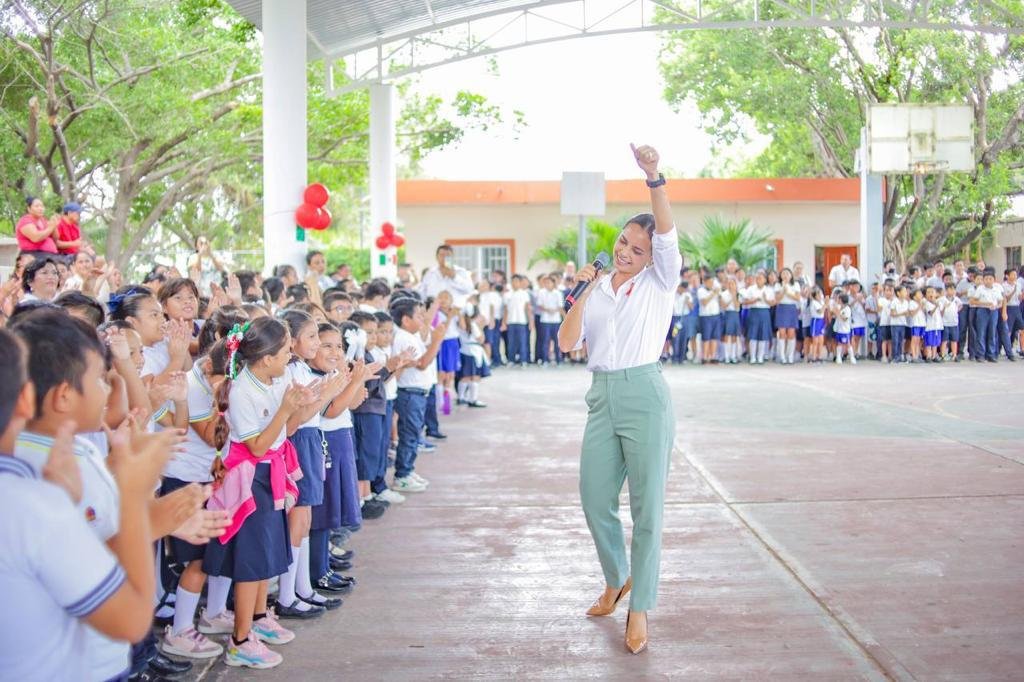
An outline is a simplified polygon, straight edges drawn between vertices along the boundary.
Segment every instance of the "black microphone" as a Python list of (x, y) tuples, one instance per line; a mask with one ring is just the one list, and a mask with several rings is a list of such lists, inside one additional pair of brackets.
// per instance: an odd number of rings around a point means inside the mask
[[(569, 293), (565, 296), (565, 311), (570, 310), (577, 300), (592, 282), (579, 281)], [(598, 274), (610, 265), (610, 258), (606, 253), (602, 252), (597, 255), (595, 260), (592, 264)]]

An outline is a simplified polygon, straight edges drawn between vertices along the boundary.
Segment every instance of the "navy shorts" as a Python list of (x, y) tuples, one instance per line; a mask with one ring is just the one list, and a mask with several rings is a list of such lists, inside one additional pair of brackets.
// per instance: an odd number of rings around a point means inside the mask
[(925, 347), (935, 348), (940, 345), (943, 334), (943, 330), (926, 330), (924, 334), (924, 343)]
[(861, 337), (865, 336), (865, 327), (854, 327), (852, 330), (852, 335), (856, 337)]
[(722, 332), (722, 320), (720, 315), (708, 315), (706, 316), (700, 316), (700, 331), (703, 341), (720, 340)]
[(950, 343), (960, 343), (960, 335), (959, 326), (946, 326), (943, 330), (943, 341)]
[(825, 327), (825, 322), (824, 318), (812, 318), (810, 330), (810, 337), (821, 337), (824, 335)]
[(878, 335), (878, 339), (881, 341), (892, 341), (891, 326), (889, 325), (881, 325), (877, 327)]
[(439, 372), (453, 373), (458, 372), (461, 366), (460, 340), (457, 338), (443, 340), (437, 358), (437, 368)]
[(847, 344), (850, 342), (851, 334), (849, 333), (845, 333), (835, 332), (833, 336), (836, 343), (841, 345), (843, 344)]
[(924, 327), (912, 326), (911, 331), (910, 337), (924, 338), (925, 329)]

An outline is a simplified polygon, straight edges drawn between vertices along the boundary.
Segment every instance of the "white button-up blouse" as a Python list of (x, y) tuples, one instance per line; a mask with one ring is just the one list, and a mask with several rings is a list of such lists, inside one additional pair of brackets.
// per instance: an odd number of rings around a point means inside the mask
[(613, 291), (610, 276), (603, 277), (595, 290), (586, 301), (583, 318), (582, 334), (576, 345), (577, 350), (586, 340), (588, 355), (588, 370), (593, 371), (614, 371), (659, 362), (671, 322), (675, 294), (682, 265), (682, 259), (678, 244), (677, 229), (673, 226), (672, 230), (663, 234), (656, 233), (652, 236), (653, 264), (645, 269)]

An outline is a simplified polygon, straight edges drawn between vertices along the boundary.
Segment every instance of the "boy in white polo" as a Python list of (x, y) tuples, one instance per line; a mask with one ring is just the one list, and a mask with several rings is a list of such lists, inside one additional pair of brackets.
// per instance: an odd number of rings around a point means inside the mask
[(423, 307), (416, 299), (405, 298), (396, 300), (391, 307), (391, 315), (394, 321), (394, 337), (392, 343), (392, 355), (397, 356), (412, 348), (413, 364), (405, 368), (397, 380), (398, 387), (395, 410), (398, 415), (398, 431), (399, 441), (397, 446), (393, 489), (400, 493), (421, 492), (426, 489), (426, 480), (414, 473), (420, 434), (423, 430), (427, 397), (435, 380), (432, 368), (444, 337), (447, 325), (440, 324), (432, 330), (429, 347), (420, 337), (420, 332), (423, 327)]

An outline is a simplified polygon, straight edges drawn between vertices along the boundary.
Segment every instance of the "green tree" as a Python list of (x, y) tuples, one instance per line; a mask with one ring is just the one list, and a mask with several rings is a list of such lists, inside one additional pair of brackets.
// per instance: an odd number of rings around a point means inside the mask
[(729, 259), (734, 259), (743, 269), (749, 269), (770, 259), (773, 252), (773, 246), (769, 233), (756, 230), (746, 218), (733, 223), (721, 216), (707, 216), (702, 222), (702, 231), (697, 237), (687, 234), (681, 234), (679, 239), (680, 249), (690, 266), (705, 266), (712, 268), (723, 266)]
[[(6, 199), (5, 218), (13, 222), (22, 211), (21, 195), (42, 195), (52, 207), (74, 198), (87, 206), (86, 234), (104, 242), (107, 256), (123, 266), (136, 254), (150, 263), (153, 253), (168, 253), (175, 237), (188, 246), (200, 232), (211, 234), (220, 249), (251, 248), (261, 235), (261, 55), (254, 28), (220, 0), (142, 0), (116, 3), (75, 0), (4, 0), (0, 17), (0, 77), (5, 85), (0, 94), (0, 190)], [(331, 206), (342, 224), (349, 224), (366, 191), (369, 103), (364, 90), (329, 99), (323, 91), (323, 65), (309, 65), (309, 176), (335, 190)], [(433, 150), (457, 142), (466, 128), (486, 126), (501, 114), (482, 97), (462, 91), (450, 103), (413, 97), (402, 105), (397, 132), (411, 164)]]
[[(826, 28), (686, 32), (665, 34), (661, 65), (668, 102), (678, 105), (691, 98), (701, 110), (706, 128), (720, 146), (740, 141), (749, 125), (773, 138), (769, 147), (743, 170), (742, 175), (854, 177), (854, 156), (868, 105), (875, 103), (968, 103), (974, 106), (977, 168), (970, 173), (886, 177), (884, 240), (887, 255), (903, 263), (927, 261), (956, 254), (992, 227), (1009, 207), (1009, 198), (1024, 192), (1024, 141), (1019, 130), (1024, 118), (1024, 38), (949, 31), (874, 29), (864, 30)], [(929, 12), (969, 15), (980, 10), (977, 5), (959, 0), (938, 0), (929, 4)], [(723, 19), (739, 17), (732, 2), (707, 0), (703, 11), (719, 10)], [(895, 20), (906, 19), (899, 3), (883, 3), (876, 8)], [(778, 19), (790, 11), (783, 3), (763, 3), (761, 11)], [(1001, 10), (1021, 14), (1022, 3), (1013, 2)], [(862, 8), (850, 4), (851, 20)]]
[[(537, 262), (548, 261), (563, 265), (570, 261), (575, 261), (577, 257), (577, 243), (578, 227), (565, 227), (552, 234), (547, 243), (532, 255), (528, 265), (531, 269)], [(621, 228), (603, 221), (591, 218), (587, 220), (587, 261), (592, 262), (600, 252), (604, 252), (611, 255)]]

